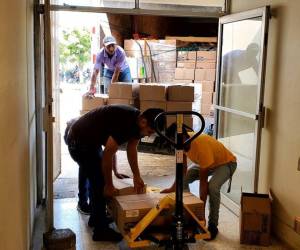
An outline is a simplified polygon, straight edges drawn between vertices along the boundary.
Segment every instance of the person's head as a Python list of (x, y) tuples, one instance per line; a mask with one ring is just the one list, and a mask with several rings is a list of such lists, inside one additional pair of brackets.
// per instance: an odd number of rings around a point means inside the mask
[(105, 50), (109, 55), (113, 55), (115, 52), (116, 46), (117, 42), (116, 44), (116, 39), (112, 36), (105, 36), (103, 40), (103, 45), (105, 49)]
[[(141, 114), (138, 119), (138, 124), (140, 131), (140, 135), (144, 137), (145, 136), (149, 136), (155, 132), (155, 126), (154, 121), (158, 114), (159, 114), (165, 111), (164, 110), (156, 108), (150, 108), (141, 113)], [(162, 130), (164, 128), (165, 120), (163, 117), (160, 117), (157, 122), (158, 124), (158, 129)]]
[(255, 43), (250, 43), (247, 47), (246, 52), (248, 57), (256, 57), (259, 52), (259, 45)]

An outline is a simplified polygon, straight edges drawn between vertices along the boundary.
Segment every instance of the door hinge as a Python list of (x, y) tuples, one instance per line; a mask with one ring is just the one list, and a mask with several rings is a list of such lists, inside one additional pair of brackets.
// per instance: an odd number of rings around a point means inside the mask
[(35, 11), (39, 14), (44, 14), (45, 12), (45, 8), (44, 4), (36, 4), (35, 7)]

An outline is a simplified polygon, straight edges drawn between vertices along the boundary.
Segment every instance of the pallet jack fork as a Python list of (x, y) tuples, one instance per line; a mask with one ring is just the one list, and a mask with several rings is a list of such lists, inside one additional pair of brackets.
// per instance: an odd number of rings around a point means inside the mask
[[(167, 195), (162, 199), (144, 216), (142, 220), (137, 223), (124, 238), (130, 248), (146, 247), (150, 245), (154, 242), (164, 245), (168, 249), (172, 249), (177, 250), (188, 249), (187, 243), (194, 242), (197, 240), (210, 238), (210, 234), (205, 225), (205, 220), (199, 220), (195, 214), (183, 202), (183, 148), (190, 143), (199, 135), (203, 132), (205, 125), (204, 118), (199, 113), (192, 111), (183, 111), (179, 112), (173, 111), (175, 112), (163, 112), (158, 115), (155, 120), (155, 129), (157, 133), (175, 147), (176, 151), (176, 192)], [(167, 240), (159, 240), (162, 238), (160, 234), (153, 234), (147, 239), (140, 239), (139, 237), (150, 225), (153, 221), (164, 209), (167, 209), (175, 207), (174, 224)], [(193, 115), (198, 117), (201, 121), (201, 126), (200, 130), (187, 140), (183, 142), (183, 119), (184, 115)], [(176, 116), (177, 130), (175, 142), (163, 134), (158, 128), (158, 120), (165, 116)], [(188, 235), (185, 229), (183, 209), (189, 214), (197, 226), (198, 228), (197, 233), (193, 233)]]

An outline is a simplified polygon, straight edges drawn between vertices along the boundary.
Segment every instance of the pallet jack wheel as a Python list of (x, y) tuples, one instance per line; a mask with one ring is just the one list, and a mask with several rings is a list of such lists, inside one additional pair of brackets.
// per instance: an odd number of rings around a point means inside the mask
[(189, 250), (189, 249), (188, 245), (185, 245), (181, 248), (180, 248), (176, 246), (166, 246), (165, 250)]

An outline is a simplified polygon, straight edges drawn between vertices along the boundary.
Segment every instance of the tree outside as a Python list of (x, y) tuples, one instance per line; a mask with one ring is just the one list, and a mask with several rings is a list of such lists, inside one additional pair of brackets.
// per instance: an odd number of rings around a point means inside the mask
[(59, 44), (59, 50), (60, 74), (61, 80), (68, 82), (74, 82), (78, 83), (81, 82), (85, 82), (89, 80), (90, 74), (89, 64), (91, 59), (91, 36), (90, 31), (85, 28), (81, 29), (76, 28), (68, 30), (62, 30), (62, 35)]

